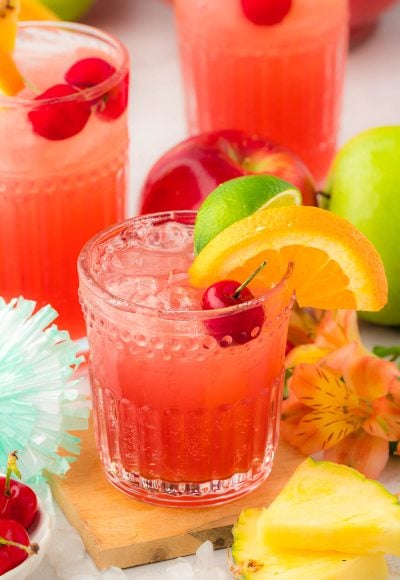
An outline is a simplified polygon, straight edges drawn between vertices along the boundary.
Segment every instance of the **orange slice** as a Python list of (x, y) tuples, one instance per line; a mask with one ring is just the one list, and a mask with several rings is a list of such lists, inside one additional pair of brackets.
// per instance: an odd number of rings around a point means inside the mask
[(13, 52), (17, 31), (17, 24), (20, 7), (20, 0), (0, 0), (0, 48), (9, 53)]
[(39, 0), (21, 0), (21, 10), (19, 16), (19, 20), (42, 20), (55, 21), (59, 20), (58, 16), (51, 10)]
[(24, 89), (25, 85), (24, 81), (18, 70), (18, 69), (11, 55), (0, 48), (0, 94), (10, 96), (14, 96)]
[(294, 263), (292, 282), (298, 303), (302, 307), (311, 307), (325, 309), (335, 309), (380, 310), (387, 302), (387, 283), (382, 260), (372, 244), (348, 221), (326, 210), (309, 206), (287, 206), (260, 211), (227, 227), (209, 242), (195, 259), (189, 271), (192, 284), (197, 287), (207, 287), (219, 280), (227, 279), (244, 280), (265, 259), (268, 263), (253, 283), (268, 289), (280, 280), (286, 271), (289, 261)]

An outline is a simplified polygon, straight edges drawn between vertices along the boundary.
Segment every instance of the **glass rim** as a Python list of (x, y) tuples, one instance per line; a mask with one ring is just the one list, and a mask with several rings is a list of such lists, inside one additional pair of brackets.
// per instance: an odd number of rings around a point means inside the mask
[[(210, 310), (171, 310), (145, 305), (122, 298), (112, 293), (96, 280), (88, 265), (88, 261), (92, 252), (101, 240), (112, 239), (113, 234), (123, 230), (134, 222), (151, 220), (155, 218), (174, 220), (174, 216), (190, 217), (194, 218), (197, 212), (192, 210), (173, 210), (135, 216), (104, 229), (96, 234), (85, 243), (78, 257), (79, 287), (83, 283), (99, 298), (112, 307), (130, 313), (138, 312), (147, 315), (156, 315), (161, 319), (176, 320), (189, 320), (194, 318), (203, 319), (211, 319), (224, 317), (262, 305), (275, 294), (281, 291), (291, 277), (294, 269), (294, 264), (289, 262), (285, 273), (279, 277), (276, 283), (259, 296), (239, 304), (223, 308)], [(288, 295), (288, 303), (279, 310), (284, 311), (289, 305), (295, 291)]]
[(55, 21), (24, 21), (18, 23), (18, 28), (25, 29), (57, 30), (57, 29), (74, 32), (83, 36), (89, 36), (95, 38), (113, 47), (118, 50), (121, 56), (121, 61), (113, 74), (103, 81), (92, 87), (77, 90), (74, 94), (37, 100), (34, 98), (29, 98), (14, 96), (6, 96), (0, 95), (0, 105), (8, 108), (41, 106), (63, 102), (69, 102), (74, 101), (78, 98), (90, 101), (103, 95), (120, 83), (129, 71), (129, 64), (130, 58), (128, 50), (124, 43), (112, 35), (97, 28), (89, 25), (78, 23)]

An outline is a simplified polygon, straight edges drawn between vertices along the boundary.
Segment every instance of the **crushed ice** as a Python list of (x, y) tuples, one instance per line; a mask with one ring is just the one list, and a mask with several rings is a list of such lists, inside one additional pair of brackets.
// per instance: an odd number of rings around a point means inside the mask
[(228, 563), (224, 566), (218, 565), (211, 542), (207, 541), (198, 548), (195, 558), (190, 563), (182, 558), (170, 561), (161, 572), (155, 569), (146, 571), (132, 568), (127, 572), (115, 567), (110, 568), (104, 571), (99, 571), (87, 553), (79, 535), (68, 523), (60, 510), (56, 506), (56, 528), (53, 534), (53, 538), (44, 558), (37, 570), (30, 576), (29, 580), (176, 580), (233, 580), (228, 568)]
[(145, 572), (141, 571), (129, 575), (130, 580), (227, 580), (232, 580), (232, 576), (228, 568), (228, 563), (224, 566), (218, 565), (216, 561), (212, 543), (206, 540), (198, 549), (193, 563), (189, 563), (185, 559), (181, 558), (171, 561), (167, 567), (162, 572), (154, 570), (150, 570)]

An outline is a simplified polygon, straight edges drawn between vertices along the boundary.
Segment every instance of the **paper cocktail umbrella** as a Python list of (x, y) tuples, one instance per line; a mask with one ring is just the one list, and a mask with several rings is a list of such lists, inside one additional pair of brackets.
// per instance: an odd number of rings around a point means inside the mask
[[(89, 404), (85, 395), (78, 387), (78, 380), (71, 379), (74, 369), (84, 360), (77, 355), (78, 347), (70, 340), (68, 332), (58, 330), (57, 326), (51, 325), (58, 313), (49, 305), (35, 311), (36, 302), (21, 298), (12, 299), (8, 304), (0, 297), (0, 465), (6, 466), (8, 453), (17, 448), (19, 452), (19, 466), (26, 482), (40, 477), (43, 469), (56, 474), (64, 474), (69, 468), (69, 464), (79, 452), (80, 439), (68, 432), (88, 428)], [(59, 455), (60, 448), (68, 453)]]

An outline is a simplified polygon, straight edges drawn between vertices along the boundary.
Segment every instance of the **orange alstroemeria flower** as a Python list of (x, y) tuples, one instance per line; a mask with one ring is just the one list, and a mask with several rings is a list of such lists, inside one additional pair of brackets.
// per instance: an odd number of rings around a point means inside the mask
[[(303, 344), (299, 340), (293, 349), (288, 354), (286, 358), (286, 367), (291, 368), (302, 363), (314, 364), (332, 354), (331, 363), (336, 359), (334, 366), (340, 366), (341, 361), (354, 354), (364, 355), (370, 353), (362, 344), (357, 322), (357, 313), (352, 310), (339, 310), (335, 311), (327, 311), (322, 314), (318, 310), (313, 318), (309, 311), (304, 315), (297, 312), (291, 317), (289, 331), (289, 340), (291, 335), (297, 338), (304, 337)], [(311, 321), (315, 319), (315, 328), (311, 326)], [(307, 329), (307, 333), (301, 334), (301, 329)]]
[[(339, 314), (340, 321), (346, 323), (338, 328), (347, 331), (341, 334), (333, 326), (329, 330), (330, 316), (321, 322), (324, 333), (316, 338), (329, 351), (314, 364), (302, 363), (296, 366), (289, 381), (290, 397), (283, 403), (281, 432), (284, 438), (291, 444), (307, 455), (322, 451), (325, 459), (347, 464), (361, 471), (368, 477), (377, 478), (385, 466), (389, 456), (389, 442), (400, 440), (400, 372), (395, 364), (368, 353), (361, 343), (353, 324), (352, 317)], [(346, 339), (353, 339), (346, 345)]]

